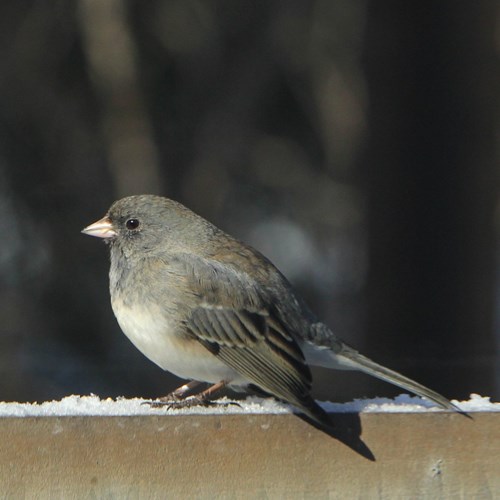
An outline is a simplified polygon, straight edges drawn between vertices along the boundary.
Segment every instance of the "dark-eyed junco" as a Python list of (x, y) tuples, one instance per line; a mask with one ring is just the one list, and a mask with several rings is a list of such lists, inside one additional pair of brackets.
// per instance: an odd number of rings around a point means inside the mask
[(173, 400), (181, 399), (200, 382), (208, 382), (215, 385), (198, 395), (197, 402), (209, 398), (215, 390), (227, 385), (236, 388), (252, 387), (292, 405), (321, 425), (331, 425), (328, 416), (315, 402), (310, 394), (312, 379), (309, 365), (362, 371), (426, 398), (446, 409), (459, 410), (446, 398), (416, 382), (365, 357), (342, 341), (323, 323), (317, 319), (274, 265), (256, 250), (233, 238), (177, 202), (159, 196), (141, 195), (124, 198), (114, 203), (105, 217), (85, 228), (82, 233), (106, 239), (111, 251), (110, 288), (112, 307), (121, 329), (142, 353), (162, 368), (178, 376), (192, 381), (171, 394)]

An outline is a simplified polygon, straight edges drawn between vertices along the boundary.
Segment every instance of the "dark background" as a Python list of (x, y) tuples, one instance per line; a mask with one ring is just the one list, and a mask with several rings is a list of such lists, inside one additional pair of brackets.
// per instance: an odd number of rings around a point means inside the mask
[[(79, 234), (82, 228), (102, 216), (112, 201), (125, 195), (149, 192), (173, 197), (270, 257), (302, 293), (313, 309), (340, 335), (366, 354), (453, 398), (467, 398), (472, 391), (499, 399), (500, 260), (498, 254), (500, 221), (499, 186), (499, 10), (497, 1), (460, 2), (340, 1), (140, 1), (105, 0), (15, 2), (0, 2), (0, 399), (24, 401), (60, 398), (71, 393), (152, 397), (162, 395), (180, 383), (144, 358), (119, 331), (108, 300), (108, 250), (98, 241)], [(368, 396), (397, 394), (402, 391), (362, 375), (316, 370), (317, 397), (339, 401)]]

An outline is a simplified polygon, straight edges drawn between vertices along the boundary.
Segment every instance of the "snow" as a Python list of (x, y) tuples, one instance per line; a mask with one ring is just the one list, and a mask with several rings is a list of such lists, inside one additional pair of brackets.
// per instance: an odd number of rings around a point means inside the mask
[[(411, 396), (406, 394), (402, 394), (393, 399), (386, 398), (362, 399), (355, 400), (351, 403), (340, 404), (327, 402), (321, 404), (323, 408), (329, 412), (348, 412), (350, 411), (368, 413), (378, 412), (393, 413), (402, 413), (435, 412), (446, 411), (429, 401), (416, 396)], [(500, 402), (491, 402), (490, 397), (484, 397), (477, 394), (471, 394), (469, 401), (463, 401), (451, 400), (452, 403), (465, 412), (500, 412)], [(350, 409), (343, 409), (348, 406)]]
[[(127, 399), (123, 398), (111, 399), (102, 399), (96, 395), (92, 394), (88, 396), (70, 395), (59, 401), (36, 403), (0, 402), (0, 417), (103, 416), (130, 416), (216, 414), (278, 414), (291, 413), (292, 409), (288, 406), (278, 402), (271, 398), (264, 398), (251, 397), (233, 404), (232, 400), (225, 398), (219, 399), (212, 405), (208, 407), (196, 407), (176, 409), (170, 409), (166, 407), (154, 408), (147, 404), (147, 400), (139, 398)], [(400, 395), (394, 399), (380, 398), (361, 400), (361, 399), (348, 403), (319, 402), (321, 406), (328, 412), (347, 413), (352, 412), (373, 413), (380, 412), (407, 413), (444, 411), (431, 403), (418, 397), (412, 397), (408, 395)], [(500, 402), (491, 402), (489, 397), (485, 397), (472, 393), (468, 401), (451, 401), (466, 413), (481, 412), (500, 412)]]

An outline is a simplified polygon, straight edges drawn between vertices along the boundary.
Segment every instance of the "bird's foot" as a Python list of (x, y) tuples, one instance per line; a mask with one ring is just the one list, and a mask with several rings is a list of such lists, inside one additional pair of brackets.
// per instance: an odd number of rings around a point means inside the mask
[(226, 381), (221, 381), (211, 386), (207, 389), (191, 396), (187, 397), (188, 393), (200, 385), (200, 382), (192, 381), (175, 390), (169, 394), (154, 401), (146, 401), (141, 404), (147, 404), (152, 408), (160, 408), (166, 406), (168, 410), (171, 409), (185, 408), (197, 406), (202, 406), (206, 407), (213, 406), (226, 406), (235, 405), (241, 407), (238, 403), (232, 401), (226, 402), (221, 402), (213, 401), (213, 396), (219, 391), (226, 386)]
[(152, 408), (156, 408), (167, 407), (167, 410), (174, 409), (188, 408), (197, 406), (204, 407), (220, 406), (224, 407), (234, 405), (240, 407), (242, 406), (238, 403), (233, 401), (215, 401), (199, 396), (195, 395), (184, 399), (177, 398), (169, 400), (162, 398), (160, 400), (144, 402), (143, 404), (148, 404)]
[(151, 407), (156, 408), (162, 407), (166, 405), (181, 401), (187, 398), (188, 394), (194, 389), (203, 384), (197, 381), (191, 381), (183, 385), (166, 395), (158, 398), (154, 401), (146, 401), (142, 403)]
[(154, 401), (145, 401), (140, 404), (144, 405), (148, 405), (151, 408), (162, 408), (166, 406), (167, 406), (169, 410), (171, 406), (179, 404), (185, 401), (184, 399), (179, 398), (175, 398), (167, 399), (167, 395)]

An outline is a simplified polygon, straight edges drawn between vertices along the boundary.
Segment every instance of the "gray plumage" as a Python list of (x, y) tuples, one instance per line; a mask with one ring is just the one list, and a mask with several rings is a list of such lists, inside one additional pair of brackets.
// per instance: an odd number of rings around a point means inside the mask
[(375, 363), (344, 343), (323, 323), (318, 320), (272, 263), (254, 249), (233, 238), (177, 202), (157, 196), (141, 195), (122, 199), (114, 203), (105, 217), (83, 231), (88, 234), (104, 238), (109, 244), (111, 253), (110, 288), (113, 310), (123, 331), (144, 354), (162, 368), (182, 378), (214, 383), (222, 381), (233, 387), (253, 386), (292, 405), (322, 425), (329, 425), (328, 417), (310, 395), (312, 380), (309, 366), (314, 365), (332, 368), (360, 370), (431, 400), (443, 408), (457, 410), (455, 406), (441, 395), (396, 372)]

